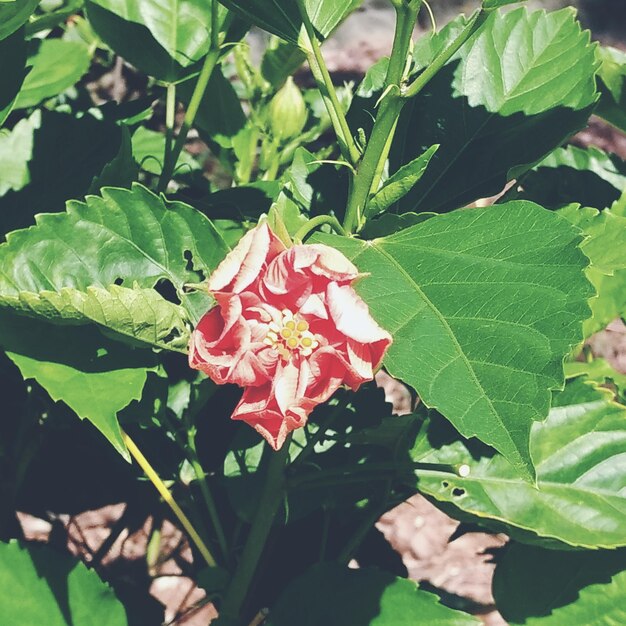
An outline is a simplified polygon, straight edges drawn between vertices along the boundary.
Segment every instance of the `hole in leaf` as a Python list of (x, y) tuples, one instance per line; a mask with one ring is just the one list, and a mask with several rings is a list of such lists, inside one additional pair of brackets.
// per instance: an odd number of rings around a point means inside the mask
[(186, 265), (185, 269), (189, 272), (194, 274), (197, 278), (197, 282), (202, 282), (207, 278), (202, 271), (195, 269), (193, 262), (193, 253), (189, 250), (185, 250), (183, 254), (184, 258), (186, 261)]
[(442, 486), (443, 488), (447, 488), (449, 487), (449, 483), (446, 481), (442, 481)]
[(114, 280), (114, 284), (118, 286), (122, 286), (124, 281), (124, 279), (120, 277), (118, 277)]
[(170, 330), (170, 332), (163, 338), (162, 342), (165, 344), (168, 344), (181, 337), (181, 332), (179, 328), (174, 328)]
[(455, 497), (461, 497), (465, 495), (465, 490), (457, 487), (452, 490), (452, 495)]
[(168, 279), (161, 278), (155, 286), (155, 290), (165, 299), (172, 303), (179, 305), (182, 304), (177, 294), (177, 292), (172, 282)]

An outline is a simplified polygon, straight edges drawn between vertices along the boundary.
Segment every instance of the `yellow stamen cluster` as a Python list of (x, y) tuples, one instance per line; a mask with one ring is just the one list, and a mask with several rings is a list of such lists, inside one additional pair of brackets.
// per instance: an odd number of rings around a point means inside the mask
[(294, 352), (298, 352), (303, 356), (309, 356), (318, 347), (319, 343), (314, 334), (309, 331), (309, 324), (304, 320), (287, 309), (281, 311), (282, 317), (280, 324), (273, 322), (269, 325), (269, 330), (263, 343), (276, 349), (284, 360), (289, 360)]

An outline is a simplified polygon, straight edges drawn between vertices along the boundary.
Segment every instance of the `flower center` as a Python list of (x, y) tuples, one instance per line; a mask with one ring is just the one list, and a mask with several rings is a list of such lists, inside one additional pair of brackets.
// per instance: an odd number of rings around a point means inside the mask
[(269, 330), (264, 340), (265, 344), (270, 346), (277, 350), (281, 357), (285, 360), (289, 360), (294, 352), (298, 352), (303, 356), (309, 356), (319, 345), (315, 335), (309, 331), (309, 324), (297, 314), (295, 315), (287, 309), (281, 311), (282, 317), (280, 324), (273, 321), (269, 326)]

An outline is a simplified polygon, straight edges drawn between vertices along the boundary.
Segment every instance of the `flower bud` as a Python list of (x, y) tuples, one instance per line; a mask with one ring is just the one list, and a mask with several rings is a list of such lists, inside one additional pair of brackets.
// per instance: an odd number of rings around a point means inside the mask
[(274, 96), (270, 102), (268, 120), (271, 132), (278, 140), (288, 140), (298, 135), (303, 129), (306, 123), (308, 116), (306, 105), (301, 92), (290, 76), (283, 86)]

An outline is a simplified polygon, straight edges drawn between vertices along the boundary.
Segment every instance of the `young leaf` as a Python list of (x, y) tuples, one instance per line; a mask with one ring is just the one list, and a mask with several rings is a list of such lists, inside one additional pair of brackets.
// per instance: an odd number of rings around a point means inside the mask
[(191, 207), (179, 202), (167, 202), (136, 183), (131, 190), (108, 188), (102, 190), (102, 197), (88, 196), (85, 202), (69, 201), (66, 213), (38, 215), (36, 226), (9, 234), (6, 243), (0, 246), (0, 297), (19, 297), (20, 292), (60, 291), (64, 286), (84, 291), (91, 286), (106, 288), (121, 281), (125, 285), (152, 288), (161, 280), (168, 280), (194, 323), (210, 306), (210, 295), (199, 291), (189, 294), (184, 291), (185, 283), (197, 283), (209, 275), (229, 250), (219, 233), (207, 218)]
[(440, 146), (434, 145), (423, 154), (402, 167), (391, 176), (376, 193), (369, 202), (367, 210), (369, 215), (373, 216), (386, 210), (407, 194), (420, 179), (426, 170), (431, 158)]
[(189, 331), (183, 309), (162, 297), (153, 289), (127, 288), (111, 284), (108, 288), (88, 287), (83, 291), (70, 288), (63, 288), (59, 291), (42, 291), (35, 293), (21, 291), (18, 296), (0, 296), (0, 305), (20, 313), (41, 318), (52, 322), (76, 324), (84, 324), (95, 323), (123, 338), (152, 347), (178, 351), (186, 353), (189, 339)]
[(19, 1), (0, 4), (0, 41), (8, 37), (21, 27), (35, 10), (41, 0), (21, 0)]
[(141, 398), (148, 371), (156, 366), (153, 354), (148, 351), (135, 350), (106, 339), (93, 327), (75, 328), (64, 328), (0, 311), (0, 345), (19, 369), (24, 379), (34, 379), (45, 389), (54, 401), (63, 401), (82, 419), (89, 419), (123, 457), (130, 461), (117, 419), (117, 413), (133, 401)]
[(336, 564), (323, 564), (315, 566), (291, 582), (283, 591), (270, 613), (266, 626), (344, 626), (351, 625), (368, 626), (397, 626), (401, 624), (449, 626), (472, 626), (480, 623), (478, 619), (465, 613), (443, 606), (435, 595), (419, 589), (416, 583), (373, 568), (350, 569)]
[[(557, 147), (570, 135), (586, 125), (595, 96), (594, 77), (596, 64), (593, 46), (570, 10), (530, 13), (522, 8), (501, 17), (494, 13), (483, 26), (476, 37), (468, 41), (455, 58), (414, 98), (405, 106), (399, 121), (390, 157), (390, 172), (419, 156), (432, 144), (441, 144), (423, 177), (399, 203), (399, 211), (446, 211), (500, 192), (508, 181), (518, 176)], [(448, 28), (458, 29), (459, 24), (455, 23)]]
[(611, 626), (626, 623), (626, 607), (623, 600), (626, 595), (626, 572), (623, 567), (626, 560), (626, 551), (602, 552), (555, 551), (514, 544), (507, 548), (504, 558), (497, 565), (494, 576), (493, 589), (498, 609), (511, 626)]
[(550, 390), (563, 384), (562, 359), (581, 338), (581, 324), (588, 316), (587, 299), (593, 294), (583, 272), (588, 261), (576, 247), (582, 237), (566, 220), (529, 202), (513, 202), (486, 209), (462, 211), (436, 217), (388, 237), (367, 241), (335, 237), (322, 237), (325, 242), (340, 249), (364, 272), (371, 274), (356, 287), (377, 321), (395, 337), (384, 363), (390, 374), (413, 386), (425, 404), (439, 409), (465, 437), (475, 436), (500, 451), (527, 480), (534, 476), (529, 450), (529, 435), (533, 420), (543, 420), (549, 411)]
[(537, 488), (521, 480), (501, 455), (476, 459), (465, 445), (459, 441), (415, 459), (427, 463), (464, 464), (469, 467), (469, 475), (462, 477), (443, 471), (417, 470), (418, 489), (442, 502), (443, 508), (454, 514), (506, 532), (524, 543), (534, 543), (551, 547), (557, 542), (585, 548), (613, 548), (626, 545), (626, 501), (623, 496), (626, 479), (626, 469), (623, 462), (623, 451), (626, 444), (626, 407), (613, 403), (611, 392), (597, 389), (580, 378), (569, 382), (564, 392), (555, 395), (555, 406), (544, 423), (534, 423), (531, 435), (531, 453), (537, 472)]
[(26, 544), (11, 540), (10, 544), (0, 543), (0, 582), (3, 592), (0, 596), (0, 611), (6, 624), (39, 624), (49, 626), (127, 626), (128, 622), (124, 607), (107, 584), (103, 582), (95, 571), (89, 569), (80, 561), (69, 555), (43, 545)]
[(31, 68), (25, 79), (14, 106), (17, 109), (35, 106), (45, 99), (58, 95), (75, 84), (88, 70), (91, 56), (88, 47), (81, 42), (66, 41), (59, 39), (45, 39), (41, 44), (36, 54), (29, 60), (28, 64)]
[(261, 68), (262, 76), (276, 89), (280, 88), (288, 77), (294, 74), (299, 67), (306, 61), (306, 55), (299, 47), (291, 43), (278, 40), (273, 40), (265, 51), (262, 59)]
[[(221, 0), (227, 7), (239, 13), (243, 18), (264, 29), (298, 46), (302, 22), (297, 0)], [(310, 20), (314, 28), (322, 38), (326, 38), (343, 19), (359, 6), (362, 0), (303, 0)]]

